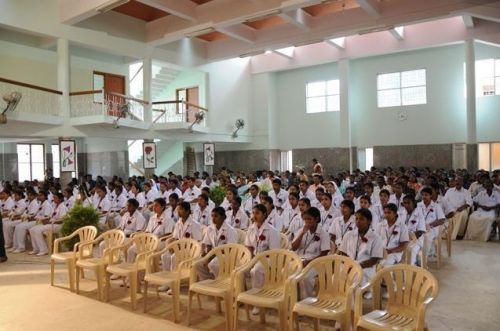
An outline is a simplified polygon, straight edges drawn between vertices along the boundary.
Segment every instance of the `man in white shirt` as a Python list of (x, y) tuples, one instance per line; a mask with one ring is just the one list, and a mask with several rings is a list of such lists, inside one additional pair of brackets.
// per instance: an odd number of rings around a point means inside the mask
[(379, 235), (383, 241), (385, 250), (387, 255), (383, 263), (384, 267), (390, 266), (401, 262), (403, 253), (409, 241), (409, 237), (408, 230), (402, 219), (398, 219), (398, 208), (394, 203), (390, 203), (384, 206), (385, 219), (383, 220), (377, 225), (375, 230)]
[(309, 189), (309, 185), (307, 181), (304, 180), (299, 183), (299, 197), (302, 198), (307, 198), (310, 200), (311, 204), (312, 205), (316, 204), (316, 197), (315, 193), (311, 192)]
[(144, 231), (147, 225), (146, 221), (141, 212), (138, 210), (139, 206), (139, 202), (135, 199), (129, 199), (126, 206), (128, 211), (121, 217), (120, 225), (119, 223), (118, 229), (122, 230), (128, 238), (132, 234), (137, 232)]
[(208, 196), (204, 194), (200, 194), (197, 201), (197, 206), (194, 211), (193, 214), (194, 220), (199, 223), (203, 226), (206, 227), (211, 225), (211, 213), (212, 209), (209, 205), (209, 200)]
[(445, 216), (442, 207), (436, 202), (432, 200), (432, 196), (433, 192), (432, 188), (428, 187), (424, 187), (421, 191), (422, 201), (418, 203), (417, 208), (420, 208), (426, 224), (426, 229), (425, 240), (430, 243), (427, 247), (427, 252), (424, 253), (428, 255), (432, 252), (434, 256), (433, 243), (434, 239), (438, 236), (440, 232), (440, 228), (445, 222)]
[(175, 193), (179, 196), (177, 197), (182, 197), (182, 191), (177, 187), (178, 183), (177, 179), (171, 179), (168, 183), (168, 189), (165, 195), (167, 196), (166, 201), (169, 201), (168, 196), (169, 198), (172, 193)]
[(245, 201), (243, 205), (243, 209), (249, 218), (251, 216), (253, 207), (260, 203), (259, 193), (259, 189), (257, 185), (256, 186), (255, 184), (250, 186), (249, 193), (250, 191), (250, 197), (246, 200)]
[(197, 201), (195, 201), (201, 193), (201, 190), (197, 187), (195, 185), (195, 179), (191, 177), (189, 177), (188, 182), (188, 187), (182, 196), (182, 200), (185, 202), (192, 203)]
[(231, 202), (231, 209), (226, 212), (226, 218), (225, 222), (231, 226), (236, 229), (246, 230), (249, 226), (249, 219), (247, 215), (241, 206), (241, 197), (235, 197)]
[(492, 181), (488, 179), (483, 182), (484, 190), (480, 191), (474, 198), (474, 202), (477, 206), (477, 210), (470, 215), (465, 238), (471, 240), (488, 241), (490, 237), (492, 226), (496, 218), (496, 212), (500, 207), (500, 192), (494, 190)]
[(273, 200), (273, 204), (277, 209), (280, 214), (283, 210), (282, 208), (284, 203), (287, 201), (288, 197), (288, 192), (285, 190), (281, 188), (281, 183), (282, 184), (280, 179), (274, 179), (272, 183), (272, 185), (273, 189), (269, 192), (269, 198), (270, 196)]
[(455, 187), (448, 189), (444, 197), (446, 217), (449, 220), (450, 228), (452, 228), (451, 239), (454, 240), (458, 237), (462, 239), (465, 234), (469, 213), (469, 209), (473, 203), (470, 192), (463, 187), (463, 177), (456, 177), (455, 182)]

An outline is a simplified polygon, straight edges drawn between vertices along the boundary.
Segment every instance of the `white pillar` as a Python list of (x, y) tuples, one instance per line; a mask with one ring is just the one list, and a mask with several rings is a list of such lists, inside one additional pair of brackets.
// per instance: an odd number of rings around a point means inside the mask
[(143, 59), (143, 98), (148, 104), (144, 108), (144, 123), (152, 123), (153, 119), (152, 108), (152, 96), (151, 92), (152, 78), (152, 61), (151, 57), (147, 57)]
[(60, 115), (66, 118), (70, 118), (70, 99), (69, 95), (70, 89), (70, 65), (69, 44), (68, 40), (60, 37), (57, 41), (57, 88), (62, 92), (61, 109)]
[(338, 63), (338, 72), (340, 87), (340, 140), (341, 146), (349, 149), (349, 166), (351, 173), (353, 169), (353, 160), (352, 145), (351, 132), (350, 113), (349, 90), (350, 63), (349, 59), (341, 59)]
[(465, 41), (465, 45), (466, 81), (466, 97), (467, 139), (467, 144), (477, 144), (476, 114), (476, 92), (475, 69), (475, 58), (474, 39), (469, 39)]

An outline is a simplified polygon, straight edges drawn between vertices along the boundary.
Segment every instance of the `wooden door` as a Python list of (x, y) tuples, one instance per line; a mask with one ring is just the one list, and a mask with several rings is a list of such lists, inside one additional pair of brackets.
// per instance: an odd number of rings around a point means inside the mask
[[(188, 88), (186, 93), (187, 97), (187, 102), (194, 105), (199, 105), (199, 88), (197, 87), (191, 87), (193, 88)], [(194, 107), (189, 106), (187, 107), (186, 120), (189, 124), (190, 123), (194, 122), (195, 118), (195, 114), (197, 113), (198, 109)]]
[(123, 76), (106, 73), (98, 73), (104, 76), (104, 90), (106, 94), (106, 98), (108, 102), (108, 116), (119, 116), (120, 112), (118, 111), (118, 107), (126, 101), (123, 97), (110, 94), (110, 92), (125, 95), (125, 77)]

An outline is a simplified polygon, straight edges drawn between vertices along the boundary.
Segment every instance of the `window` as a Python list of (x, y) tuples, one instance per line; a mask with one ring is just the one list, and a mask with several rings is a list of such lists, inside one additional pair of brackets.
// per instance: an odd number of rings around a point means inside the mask
[(478, 162), (479, 168), (484, 170), (491, 171), (498, 169), (500, 169), (500, 143), (480, 143), (478, 151), (478, 158), (479, 158)]
[(480, 97), (481, 96), (500, 95), (500, 59), (489, 59), (482, 60), (476, 61), (476, 96)]
[(38, 180), (43, 181), (45, 173), (45, 152), (43, 144), (17, 144), (18, 164), (18, 177), (19, 181), (32, 180)]
[(377, 76), (377, 93), (378, 107), (380, 108), (401, 106), (418, 105), (427, 103), (426, 96), (426, 69), (418, 69), (420, 70), (406, 71), (393, 73), (379, 74)]
[(373, 166), (373, 148), (366, 148), (365, 151), (365, 168), (366, 170), (370, 170)]
[(340, 91), (339, 80), (329, 80), (327, 81), (320, 81), (310, 82), (306, 84), (306, 112), (310, 114), (313, 113), (340, 111)]
[(292, 152), (291, 150), (289, 151), (281, 151), (281, 171), (293, 171), (293, 163), (292, 156)]

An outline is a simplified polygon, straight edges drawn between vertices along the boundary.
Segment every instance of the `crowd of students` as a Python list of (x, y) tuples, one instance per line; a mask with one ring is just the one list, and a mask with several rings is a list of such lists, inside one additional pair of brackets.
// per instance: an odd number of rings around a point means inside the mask
[[(421, 264), (420, 255), (435, 256), (433, 245), (424, 245), (424, 241), (431, 242), (445, 230), (452, 239), (488, 240), (499, 233), (498, 212), (500, 208), (500, 171), (469, 173), (465, 170), (395, 169), (372, 169), (368, 171), (343, 172), (335, 176), (323, 175), (321, 166), (316, 160), (313, 165), (313, 174), (309, 176), (302, 170), (297, 172), (259, 171), (254, 173), (232, 172), (224, 168), (217, 174), (211, 176), (205, 172), (183, 177), (171, 173), (167, 176), (133, 177), (125, 181), (116, 177), (107, 182), (99, 176), (94, 180), (91, 175), (82, 176), (63, 189), (56, 179), (48, 179), (44, 182), (1, 182), (0, 187), (0, 204), (4, 242), (0, 242), (0, 261), (6, 261), (4, 246), (11, 253), (24, 253), (29, 233), (32, 250), (28, 254), (39, 256), (50, 254), (43, 234), (48, 228), (56, 233), (61, 229), (63, 217), (76, 203), (91, 206), (100, 213), (99, 226), (102, 230), (116, 228), (123, 230), (128, 237), (137, 232), (148, 232), (160, 237), (171, 235), (174, 239), (191, 238), (201, 242), (205, 254), (215, 247), (239, 241), (237, 229), (246, 231), (244, 243), (254, 255), (267, 250), (280, 248), (282, 233), (289, 239), (289, 248), (298, 254), (306, 265), (315, 258), (329, 254), (342, 254), (359, 262), (364, 271), (363, 283), (374, 275), (377, 265), (387, 266), (400, 263), (408, 244), (412, 241), (410, 262), (415, 265)], [(198, 269), (201, 279), (213, 277), (218, 271), (216, 259)], [(251, 271), (252, 285), (257, 288), (262, 287), (264, 274), (258, 263)], [(301, 286), (303, 296), (312, 296), (315, 275), (312, 271)], [(218, 206), (210, 199), (210, 191), (219, 186), (226, 190), (226, 196)], [(175, 257), (168, 252), (162, 255), (162, 268), (169, 271), (175, 264)], [(134, 261), (137, 251), (133, 245), (128, 249), (127, 260)]]

